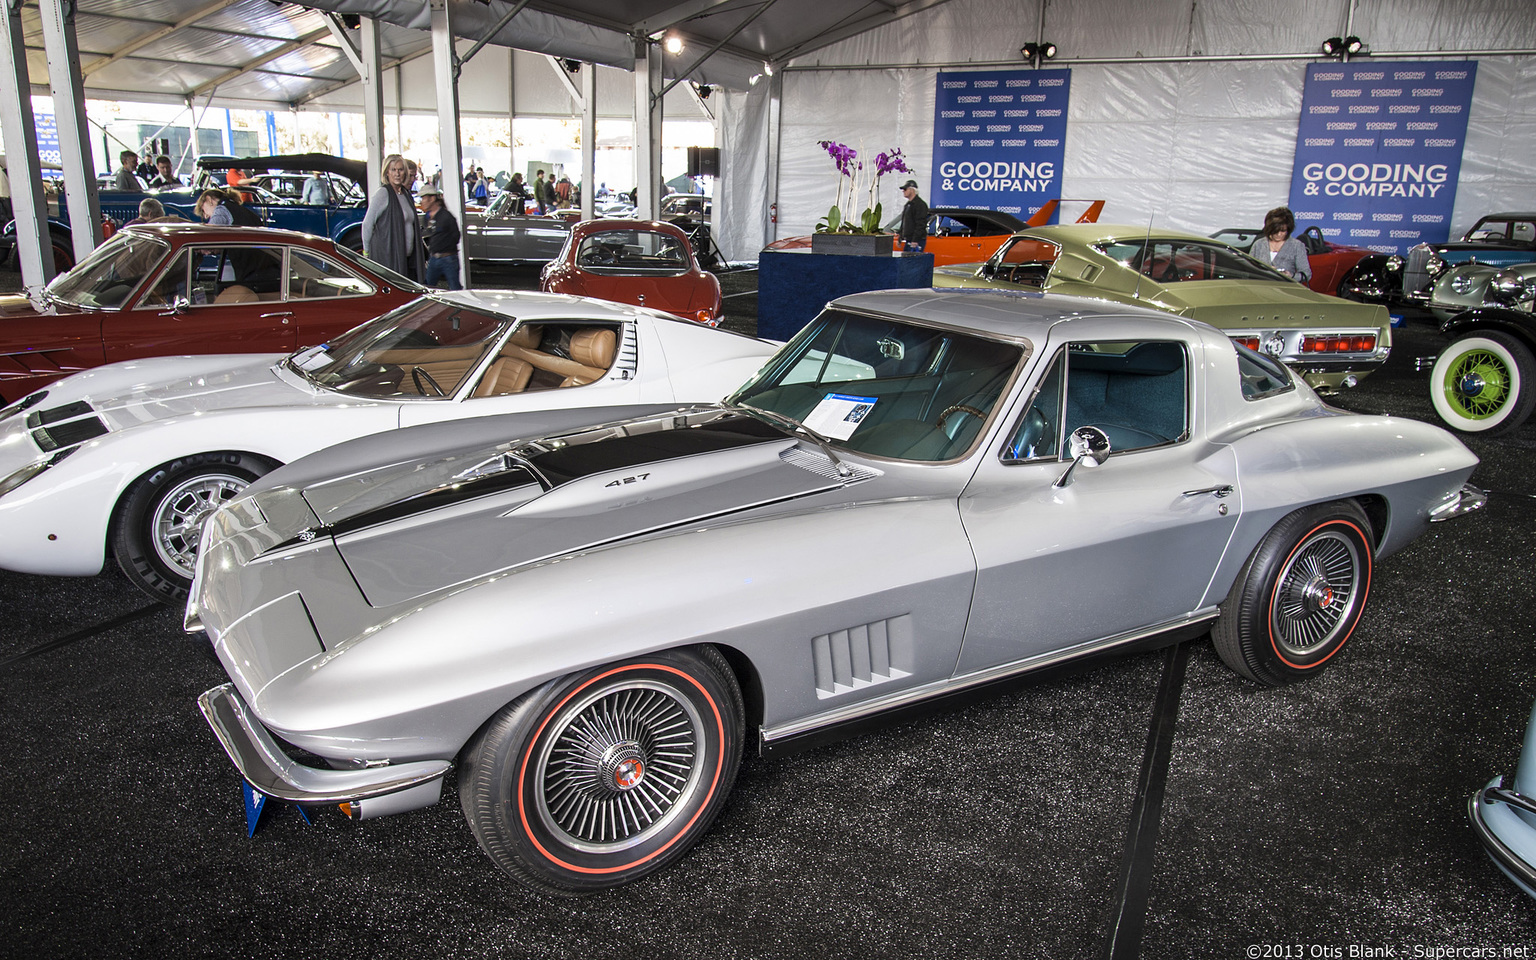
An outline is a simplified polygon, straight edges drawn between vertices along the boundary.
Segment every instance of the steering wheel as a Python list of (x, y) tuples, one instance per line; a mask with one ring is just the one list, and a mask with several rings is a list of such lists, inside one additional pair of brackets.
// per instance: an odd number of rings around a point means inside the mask
[(411, 378), (419, 393), (424, 396), (428, 395), (427, 387), (428, 385), (436, 396), (445, 397), (446, 393), (427, 370), (420, 366), (413, 366), (411, 372)]
[(946, 428), (946, 421), (950, 415), (958, 412), (970, 414), (978, 419), (985, 419), (985, 413), (976, 407), (966, 403), (957, 403), (946, 408), (939, 416), (937, 421), (939, 428), (952, 438), (954, 434), (949, 434)]

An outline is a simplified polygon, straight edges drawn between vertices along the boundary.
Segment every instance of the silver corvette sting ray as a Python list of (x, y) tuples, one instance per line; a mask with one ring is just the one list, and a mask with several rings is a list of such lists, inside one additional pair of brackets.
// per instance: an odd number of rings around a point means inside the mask
[(298, 803), (338, 803), (363, 818), (433, 805), (451, 775), (473, 834), (500, 869), (535, 887), (576, 894), (628, 882), (675, 862), (706, 831), (731, 786), (743, 749), (772, 750), (884, 712), (1091, 654), (1210, 633), (1224, 662), (1255, 682), (1277, 685), (1319, 672), (1345, 645), (1365, 610), (1375, 561), (1484, 500), (1466, 481), (1478, 461), (1454, 436), (1426, 423), (1331, 409), (1285, 368), (1198, 322), (1135, 308), (1024, 292), (903, 290), (854, 295), (834, 302), (742, 388), (719, 404), (532, 413), (454, 422), (359, 439), (304, 458), (257, 480), (206, 524), (187, 625), (207, 632), (232, 682), (204, 693), (199, 705), (243, 777), (262, 793)]

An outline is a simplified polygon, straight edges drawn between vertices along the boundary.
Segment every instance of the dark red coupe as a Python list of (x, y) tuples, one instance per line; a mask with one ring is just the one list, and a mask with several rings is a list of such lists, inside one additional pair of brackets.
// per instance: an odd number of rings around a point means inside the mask
[(0, 296), (0, 407), (70, 373), (112, 362), (162, 355), (290, 352), (301, 346), (319, 343), (425, 293), (423, 287), (327, 239), (297, 232), (245, 227), (211, 227), (180, 221), (127, 226), (32, 298), (24, 295)]
[(686, 234), (679, 228), (666, 222), (629, 220), (593, 220), (575, 224), (562, 251), (541, 273), (540, 290), (650, 307), (689, 320), (713, 326), (720, 322), (722, 297), (718, 279), (698, 266)]

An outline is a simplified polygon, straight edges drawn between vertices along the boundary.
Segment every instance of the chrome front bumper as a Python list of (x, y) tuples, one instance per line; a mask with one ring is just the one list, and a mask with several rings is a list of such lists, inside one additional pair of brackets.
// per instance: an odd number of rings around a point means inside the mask
[(1487, 492), (1470, 484), (1464, 484), (1462, 488), (1441, 504), (1430, 511), (1429, 519), (1431, 523), (1441, 522), (1468, 514), (1485, 507), (1487, 499)]
[(1467, 806), (1469, 819), (1479, 840), (1496, 865), (1530, 896), (1536, 897), (1536, 866), (1515, 848), (1523, 847), (1528, 853), (1536, 836), (1536, 831), (1515, 813), (1519, 809), (1530, 815), (1536, 815), (1536, 802), (1502, 785), (1503, 777), (1499, 777), (1469, 798)]
[(378, 798), (363, 806), (362, 816), (375, 816), (428, 806), (440, 799), (443, 777), (452, 766), (448, 760), (430, 760), (352, 770), (321, 769), (298, 763), (286, 754), (259, 721), (255, 719), (231, 683), (205, 691), (198, 699), (198, 706), (241, 775), (256, 791), (276, 799), (296, 803), (353, 803)]

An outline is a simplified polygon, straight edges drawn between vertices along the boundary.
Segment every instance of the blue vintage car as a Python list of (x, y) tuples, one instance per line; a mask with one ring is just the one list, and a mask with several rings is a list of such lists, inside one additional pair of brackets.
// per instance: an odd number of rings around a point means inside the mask
[(1468, 814), (1477, 836), (1496, 865), (1528, 895), (1536, 898), (1536, 708), (1528, 724), (1518, 768), (1510, 786), (1505, 786), (1505, 776), (1498, 776), (1468, 800)]
[[(200, 157), (192, 185), (136, 191), (102, 190), (98, 194), (101, 213), (121, 224), (137, 217), (140, 201), (151, 196), (159, 200), (168, 213), (196, 222), (195, 198), (207, 186), (225, 186), (225, 171), (238, 168), (254, 181), (242, 188), (254, 197), (248, 205), (259, 213), (267, 225), (326, 237), (359, 252), (362, 248), (361, 224), (366, 212), (367, 163), (315, 153), (263, 157)], [(66, 200), (61, 193), (55, 203), (50, 202), (49, 227), (58, 273), (74, 266), (72, 235)], [(330, 184), (330, 203), (310, 205), (284, 188), (284, 175), (304, 175), (318, 171)], [(6, 224), (0, 249), (8, 250), (14, 243), (15, 221)]]

